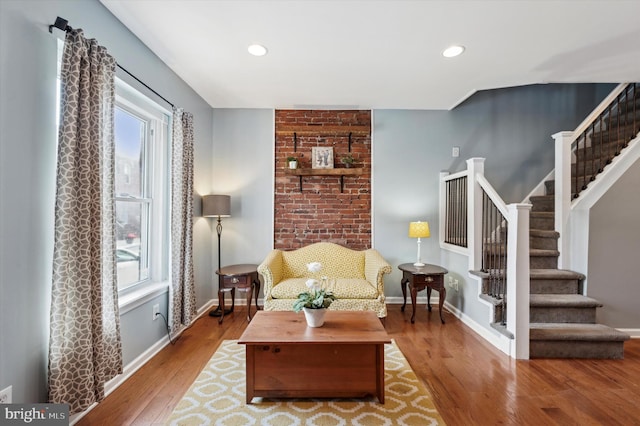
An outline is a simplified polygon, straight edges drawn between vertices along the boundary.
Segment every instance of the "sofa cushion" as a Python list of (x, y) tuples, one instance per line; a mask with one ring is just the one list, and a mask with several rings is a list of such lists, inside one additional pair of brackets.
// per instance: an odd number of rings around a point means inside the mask
[[(313, 244), (296, 250), (282, 252), (283, 270), (283, 279), (311, 277), (319, 279), (323, 276), (329, 277), (350, 278), (365, 278), (365, 255), (364, 251), (357, 251), (331, 243), (322, 242)], [(307, 269), (307, 264), (312, 262), (319, 262), (323, 265), (321, 271), (314, 273), (310, 273)]]
[[(326, 289), (334, 293), (337, 299), (376, 299), (378, 296), (377, 289), (364, 279), (352, 278), (339, 278), (331, 281), (330, 279)], [(306, 283), (307, 278), (290, 278), (282, 281), (273, 287), (271, 294), (273, 298), (280, 299), (296, 299), (299, 294), (308, 290)]]

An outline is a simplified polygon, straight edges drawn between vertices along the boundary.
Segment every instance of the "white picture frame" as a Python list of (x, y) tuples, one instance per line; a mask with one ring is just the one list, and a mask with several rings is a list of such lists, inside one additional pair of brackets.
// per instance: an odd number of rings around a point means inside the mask
[(333, 147), (312, 147), (312, 169), (334, 169)]

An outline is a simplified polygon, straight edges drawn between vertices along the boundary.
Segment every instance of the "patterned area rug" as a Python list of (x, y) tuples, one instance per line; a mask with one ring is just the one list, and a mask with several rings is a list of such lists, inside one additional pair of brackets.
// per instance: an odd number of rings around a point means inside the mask
[(300, 425), (327, 426), (349, 425), (378, 426), (414, 425), (419, 426), (445, 424), (435, 407), (428, 391), (415, 375), (404, 356), (395, 343), (385, 345), (385, 404), (378, 403), (376, 398), (352, 399), (280, 399), (254, 398), (251, 404), (245, 404), (245, 346), (237, 344), (236, 340), (225, 340), (174, 410), (167, 425), (211, 425), (230, 426), (253, 425), (286, 426)]

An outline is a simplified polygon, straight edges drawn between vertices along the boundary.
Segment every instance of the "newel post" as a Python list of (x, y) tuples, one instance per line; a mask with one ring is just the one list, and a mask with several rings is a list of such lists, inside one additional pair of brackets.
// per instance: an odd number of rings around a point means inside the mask
[(446, 234), (445, 236), (446, 230), (445, 228), (446, 224), (446, 220), (445, 220), (447, 212), (446, 197), (446, 186), (445, 179), (450, 173), (446, 171), (441, 171), (439, 175), (439, 243), (441, 248), (445, 240)]
[(574, 139), (574, 132), (564, 131), (552, 135), (555, 143), (555, 231), (559, 233), (558, 246), (559, 253), (558, 264), (558, 269), (571, 269), (569, 252), (570, 240), (569, 221), (572, 197), (571, 188), (571, 162), (572, 158), (571, 145)]
[(509, 226), (508, 231), (507, 244), (509, 251), (507, 258), (507, 328), (514, 336), (515, 353), (511, 350), (511, 356), (517, 359), (529, 359), (529, 326), (530, 282), (529, 227), (531, 204), (515, 203), (507, 205)]
[(485, 158), (472, 158), (467, 160), (467, 168), (468, 172), (467, 183), (468, 204), (467, 209), (467, 226), (469, 249), (469, 270), (477, 271), (481, 269), (482, 235), (482, 189), (476, 178), (478, 174), (484, 176), (484, 166)]

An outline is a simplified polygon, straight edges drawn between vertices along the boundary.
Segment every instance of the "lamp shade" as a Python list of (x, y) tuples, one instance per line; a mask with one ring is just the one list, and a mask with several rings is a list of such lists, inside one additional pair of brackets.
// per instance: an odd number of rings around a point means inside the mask
[(202, 197), (202, 215), (205, 217), (230, 217), (230, 195), (206, 195)]
[(414, 238), (426, 238), (430, 237), (430, 231), (428, 222), (416, 221), (418, 222), (410, 222), (409, 229), (409, 237)]

